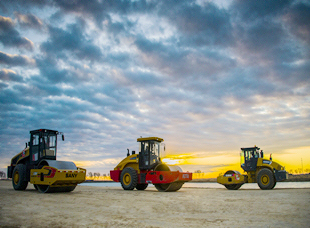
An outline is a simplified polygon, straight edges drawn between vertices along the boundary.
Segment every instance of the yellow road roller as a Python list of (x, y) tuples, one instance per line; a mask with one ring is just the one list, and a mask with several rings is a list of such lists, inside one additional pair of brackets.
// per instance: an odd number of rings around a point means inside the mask
[(242, 175), (239, 171), (231, 170), (227, 171), (224, 175), (219, 175), (217, 178), (217, 182), (225, 186), (229, 190), (237, 190), (245, 183), (257, 183), (262, 190), (266, 190), (273, 189), (278, 181), (283, 181), (288, 178), (288, 174), (283, 166), (276, 162), (272, 161), (271, 154), (269, 159), (265, 159), (263, 151), (258, 147), (254, 146), (255, 147), (241, 148), (241, 154), (240, 152), (241, 160), (241, 167), (247, 174)]
[(30, 142), (26, 143), (26, 148), (11, 159), (11, 163), (8, 167), (8, 178), (12, 178), (12, 185), (15, 190), (26, 190), (29, 181), (40, 193), (63, 192), (68, 192), (73, 191), (78, 184), (84, 182), (86, 177), (86, 170), (78, 167), (72, 162), (66, 161), (56, 161), (57, 147), (57, 135), (62, 134), (62, 140), (64, 140), (64, 135), (60, 132), (54, 130), (42, 129), (30, 131)]
[(158, 191), (169, 192), (178, 191), (182, 187), (185, 182), (192, 180), (192, 173), (186, 172), (182, 172), (181, 168), (177, 166), (168, 166), (161, 161), (161, 154), (164, 153), (165, 149), (162, 138), (154, 137), (141, 138), (136, 139), (139, 144), (139, 151), (137, 155), (133, 150), (131, 155), (128, 148), (127, 157), (120, 162), (110, 173), (111, 179), (116, 182), (120, 182), (124, 190), (145, 190), (149, 184), (153, 184)]

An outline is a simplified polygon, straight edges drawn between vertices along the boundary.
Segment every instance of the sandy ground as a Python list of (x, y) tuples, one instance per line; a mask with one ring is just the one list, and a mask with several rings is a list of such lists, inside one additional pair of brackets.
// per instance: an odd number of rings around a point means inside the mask
[(213, 189), (183, 188), (177, 192), (159, 192), (154, 188), (149, 188), (144, 191), (125, 191), (118, 187), (98, 187), (78, 186), (72, 193), (64, 193), (42, 194), (34, 190), (30, 183), (26, 191), (14, 191), (10, 181), (0, 181), (0, 227), (187, 227), (305, 227), (309, 227), (310, 221), (310, 189), (276, 189), (268, 191), (258, 190), (247, 190), (229, 191), (225, 189)]

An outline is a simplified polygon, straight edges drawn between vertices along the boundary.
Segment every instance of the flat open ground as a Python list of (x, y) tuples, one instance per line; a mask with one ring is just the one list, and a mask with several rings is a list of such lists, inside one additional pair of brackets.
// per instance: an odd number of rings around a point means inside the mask
[(241, 189), (237, 191), (231, 191), (224, 189), (183, 188), (177, 192), (159, 192), (154, 188), (149, 188), (144, 191), (125, 191), (118, 187), (97, 187), (79, 186), (71, 193), (42, 194), (37, 192), (30, 183), (26, 191), (14, 191), (10, 181), (0, 181), (0, 227), (131, 227), (240, 227), (309, 227), (310, 221), (310, 189), (275, 189), (270, 191)]

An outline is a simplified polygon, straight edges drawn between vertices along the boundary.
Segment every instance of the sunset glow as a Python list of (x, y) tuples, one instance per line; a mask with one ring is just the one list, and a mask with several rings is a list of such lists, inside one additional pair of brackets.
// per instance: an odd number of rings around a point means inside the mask
[(268, 158), (271, 152), (274, 160), (284, 165), (290, 173), (304, 173), (310, 170), (310, 79), (309, 75), (310, 63), (310, 1), (291, 0), (287, 1), (191, 0), (185, 1), (102, 1), (98, 0), (84, 1), (1, 1), (0, 17), (0, 171), (6, 173), (12, 157), (24, 149), (29, 139), (29, 131), (42, 128), (56, 130), (65, 133), (65, 141), (58, 140), (57, 160), (75, 161), (78, 166), (86, 168), (88, 173), (108, 174), (127, 154), (127, 150), (138, 152), (137, 137), (159, 137), (164, 139), (167, 153), (163, 159), (167, 164), (180, 166), (184, 171), (195, 172), (194, 178), (215, 177), (229, 169), (241, 170), (239, 152), (241, 147), (260, 146)]

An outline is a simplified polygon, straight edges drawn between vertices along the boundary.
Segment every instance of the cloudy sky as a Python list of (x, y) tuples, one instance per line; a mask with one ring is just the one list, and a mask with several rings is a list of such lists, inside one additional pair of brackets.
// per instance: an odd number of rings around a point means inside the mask
[(29, 131), (41, 128), (58, 130), (65, 133), (66, 140), (59, 143), (58, 160), (72, 160), (93, 172), (108, 173), (126, 154), (126, 149), (138, 150), (136, 139), (141, 136), (155, 136), (164, 138), (168, 155), (183, 159), (177, 161), (185, 171), (217, 172), (229, 165), (239, 164), (239, 147), (260, 146), (268, 155), (273, 152), (273, 159), (281, 162), (291, 169), (310, 166), (310, 2), (305, 0), (260, 1), (222, 0), (171, 1), (129, 0), (50, 1), (44, 0), (32, 1), (0, 1), (0, 168), (4, 171), (14, 155), (22, 150), (29, 139)]

